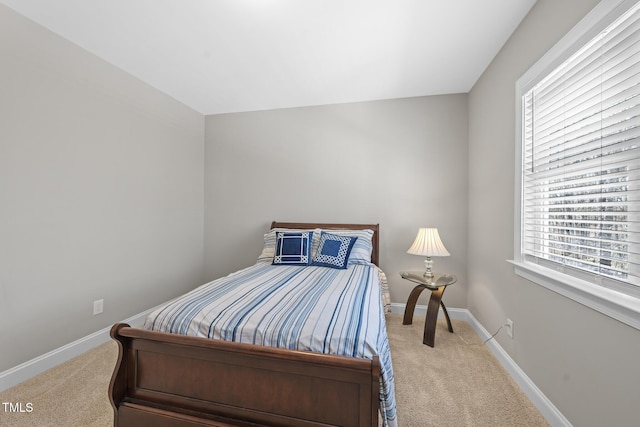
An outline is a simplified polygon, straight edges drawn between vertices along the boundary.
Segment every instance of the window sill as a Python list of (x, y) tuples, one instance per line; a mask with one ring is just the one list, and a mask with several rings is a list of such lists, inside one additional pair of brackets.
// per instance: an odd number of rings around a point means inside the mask
[(558, 272), (549, 269), (530, 262), (524, 262), (509, 260), (513, 265), (516, 275), (534, 282), (550, 290), (573, 300), (634, 328), (640, 330), (640, 299)]

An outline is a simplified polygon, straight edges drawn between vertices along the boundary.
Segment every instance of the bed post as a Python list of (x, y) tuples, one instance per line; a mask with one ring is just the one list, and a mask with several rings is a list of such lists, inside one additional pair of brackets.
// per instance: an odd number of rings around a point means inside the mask
[(120, 330), (124, 328), (131, 327), (127, 324), (123, 323), (117, 323), (112, 326), (110, 333), (111, 338), (117, 342), (118, 346), (118, 356), (115, 368), (111, 378), (108, 391), (109, 399), (114, 411), (114, 426), (118, 426), (118, 409), (122, 400), (126, 397), (127, 379), (127, 354), (124, 350), (125, 346), (123, 341), (129, 339), (120, 335)]

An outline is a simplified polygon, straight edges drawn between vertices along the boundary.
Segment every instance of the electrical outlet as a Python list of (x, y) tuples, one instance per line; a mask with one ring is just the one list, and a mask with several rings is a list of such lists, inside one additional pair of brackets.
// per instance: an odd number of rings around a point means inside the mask
[(103, 307), (104, 301), (105, 300), (101, 299), (93, 302), (93, 315), (97, 315), (103, 312)]
[(507, 333), (510, 338), (513, 338), (514, 334), (514, 328), (513, 322), (511, 319), (507, 319), (506, 327), (507, 329)]

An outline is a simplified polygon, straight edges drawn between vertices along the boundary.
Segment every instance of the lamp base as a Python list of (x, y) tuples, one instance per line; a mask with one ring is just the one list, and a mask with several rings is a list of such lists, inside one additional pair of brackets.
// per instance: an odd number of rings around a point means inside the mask
[(434, 276), (433, 272), (432, 271), (433, 261), (430, 256), (425, 259), (425, 269), (426, 269), (423, 275), (426, 278), (433, 278)]

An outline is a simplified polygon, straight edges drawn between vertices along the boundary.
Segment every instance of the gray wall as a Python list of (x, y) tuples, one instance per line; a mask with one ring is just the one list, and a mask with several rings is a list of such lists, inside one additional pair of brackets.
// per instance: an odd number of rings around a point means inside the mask
[[(254, 263), (262, 248), (262, 236), (268, 229), (271, 221), (336, 222), (381, 223), (381, 266), (389, 278), (392, 302), (405, 302), (413, 285), (399, 278), (398, 271), (423, 268), (423, 259), (406, 253), (420, 226), (436, 226), (452, 257), (435, 259), (437, 269), (459, 275), (459, 283), (447, 289), (446, 302), (451, 307), (466, 307), (467, 117), (467, 95), (461, 94), (336, 105), (208, 116), (206, 120), (205, 261), (207, 278), (212, 279)], [(426, 298), (418, 302), (426, 305)]]
[[(0, 5), (0, 344), (0, 372), (154, 306), (203, 282), (203, 185), (204, 117), (6, 8)], [(92, 316), (92, 303), (104, 298), (104, 314)]]
[(574, 426), (637, 426), (640, 414), (637, 398), (640, 394), (638, 355), (640, 351), (640, 332), (528, 281), (515, 276), (512, 266), (505, 261), (513, 257), (515, 122), (515, 81), (597, 4), (597, 0), (539, 0), (469, 94), (469, 192), (468, 307), (477, 319), (492, 333), (509, 317), (514, 321), (514, 340), (502, 332), (497, 337), (500, 344)]
[[(458, 274), (460, 281), (446, 291), (445, 299), (450, 307), (468, 307), (487, 329), (494, 332), (509, 316), (516, 323), (513, 341), (502, 332), (496, 338), (532, 380), (575, 426), (634, 425), (640, 414), (636, 401), (638, 394), (640, 332), (515, 276), (507, 260), (513, 256), (515, 81), (596, 4), (596, 0), (540, 0), (468, 95), (453, 95), (211, 116), (205, 118), (0, 5), (0, 316), (0, 372), (144, 310), (204, 282), (253, 263), (261, 250), (262, 237), (271, 220), (381, 223), (381, 266), (389, 275), (393, 302), (404, 302), (412, 286), (398, 277), (397, 271), (422, 268), (422, 259), (406, 254), (419, 226), (437, 226), (452, 257), (436, 259), (437, 269)], [(105, 314), (91, 316), (92, 300), (105, 298)]]

